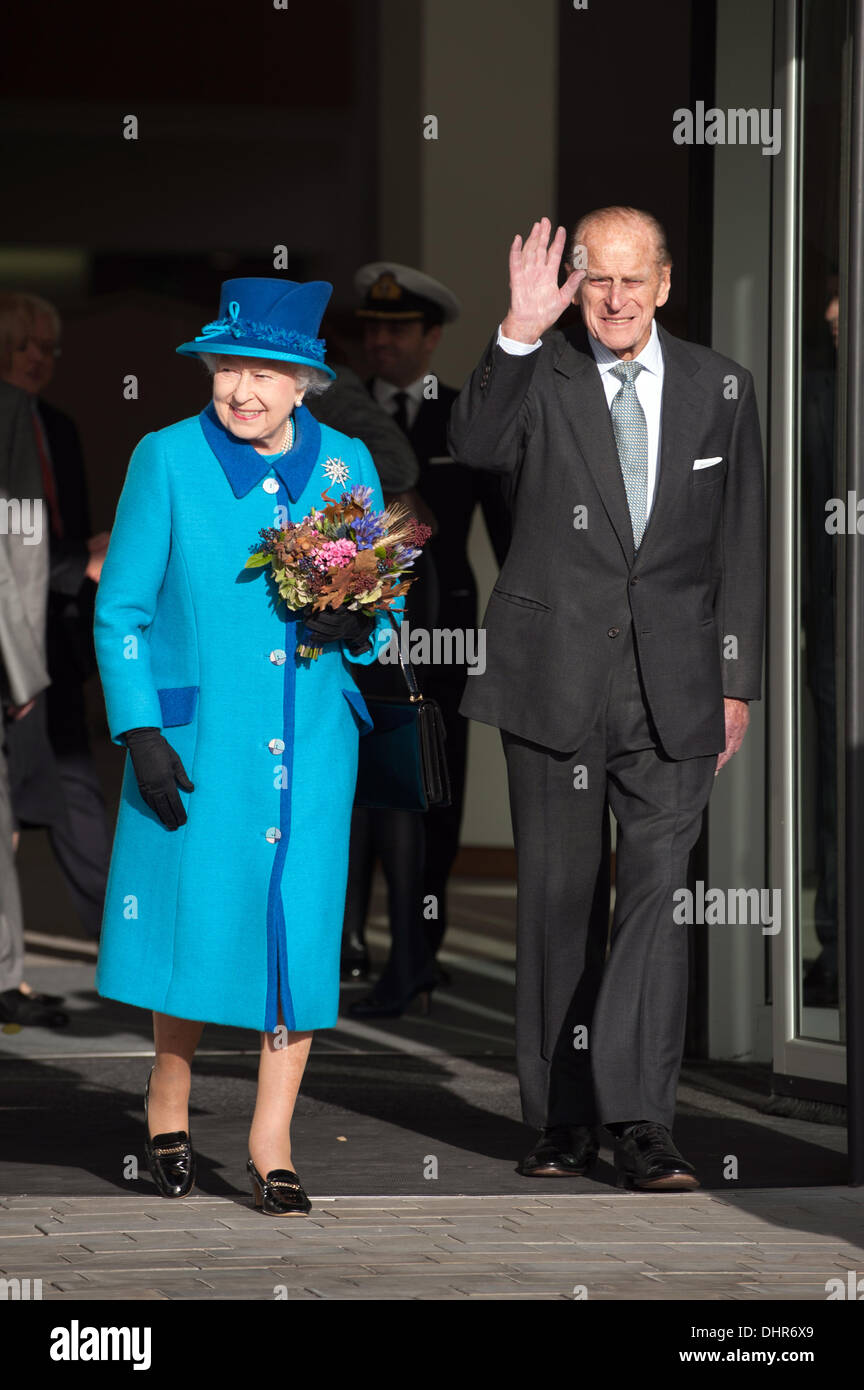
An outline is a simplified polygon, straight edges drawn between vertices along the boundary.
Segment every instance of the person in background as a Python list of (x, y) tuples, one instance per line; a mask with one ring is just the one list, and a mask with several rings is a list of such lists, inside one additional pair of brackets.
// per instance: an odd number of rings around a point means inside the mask
[[(363, 301), (356, 312), (364, 323), (364, 349), (373, 374), (367, 384), (372, 396), (405, 432), (421, 467), (416, 489), (438, 524), (426, 548), (435, 570), (439, 598), (433, 615), (425, 603), (425, 619), (412, 619), (419, 624), (464, 634), (477, 626), (477, 585), (468, 556), (469, 531), (479, 505), (498, 565), (504, 562), (510, 538), (509, 508), (500, 478), (493, 473), (463, 465), (448, 452), (447, 432), (450, 410), (459, 392), (439, 381), (431, 366), (444, 326), (458, 318), (460, 303), (450, 289), (423, 272), (398, 263), (381, 261), (362, 266), (355, 275), (355, 289)], [(423, 919), (432, 955), (439, 951), (447, 925), (447, 881), (458, 850), (464, 797), (467, 747), (467, 721), (457, 710), (466, 683), (467, 667), (464, 662), (432, 665), (417, 672), (420, 689), (440, 704), (447, 736), (446, 749), (452, 796), (451, 805), (425, 814), (425, 864), (422, 899), (433, 902), (438, 916)], [(414, 602), (419, 602), (420, 577)]]
[[(61, 1024), (67, 1017), (56, 1009), (63, 997), (38, 994), (23, 979), (24, 943), (21, 901), (14, 856), (13, 815), (5, 744), (8, 730), (32, 719), (36, 698), (50, 683), (45, 658), (45, 612), (48, 588), (48, 545), (44, 534), (41, 479), (38, 458), (30, 425), (28, 400), (24, 392), (0, 382), (0, 503), (5, 524), (0, 529), (0, 701), (4, 733), (0, 745), (0, 1024)], [(25, 524), (24, 503), (32, 508)], [(15, 506), (21, 509), (15, 522)]]
[(805, 671), (814, 706), (817, 768), (814, 791), (816, 892), (813, 909), (814, 925), (820, 953), (807, 965), (802, 985), (803, 1004), (808, 1007), (837, 1008), (839, 997), (838, 915), (838, 884), (836, 720), (837, 708), (835, 641), (836, 629), (836, 538), (825, 530), (825, 506), (829, 498), (843, 495), (836, 474), (836, 358), (839, 330), (839, 291), (837, 277), (832, 275), (827, 286), (824, 321), (828, 328), (821, 363), (805, 364), (802, 417), (802, 615), (805, 638)]
[(11, 726), (8, 739), (13, 808), (17, 826), (44, 826), (81, 921), (91, 937), (99, 936), (110, 855), (110, 831), (103, 794), (92, 756), (87, 725), (84, 684), (97, 668), (92, 633), (95, 594), (110, 533), (92, 534), (87, 482), (79, 434), (72, 419), (40, 397), (53, 378), (62, 327), (55, 307), (34, 293), (0, 292), (0, 377), (27, 394), (45, 501), (45, 525), (50, 548), (50, 571), (45, 640), (50, 686), (38, 697), (32, 719)]
[[(419, 813), (395, 809), (354, 806), (352, 814), (348, 880), (344, 921), (341, 978), (359, 981), (369, 976), (370, 960), (365, 934), (376, 860), (380, 860), (387, 887), (391, 950), (373, 996), (352, 1002), (351, 1014), (397, 1016), (417, 993), (423, 992), (428, 1010), (428, 993), (437, 981), (421, 911), (425, 865), (425, 818)], [(370, 450), (380, 478), (385, 504), (397, 500), (410, 508), (417, 520), (437, 530), (437, 522), (415, 487), (421, 469), (406, 434), (383, 407), (375, 401), (356, 372), (339, 360), (333, 365), (337, 376), (330, 390), (313, 402), (313, 413), (325, 424), (362, 439)], [(434, 566), (426, 546), (414, 565), (416, 577), (406, 598), (405, 615), (411, 626), (432, 623), (437, 606), (437, 584)], [(355, 679), (364, 696), (404, 696), (406, 689), (401, 669), (376, 663), (358, 669)], [(341, 358), (347, 356), (347, 346), (325, 321), (324, 336)]]

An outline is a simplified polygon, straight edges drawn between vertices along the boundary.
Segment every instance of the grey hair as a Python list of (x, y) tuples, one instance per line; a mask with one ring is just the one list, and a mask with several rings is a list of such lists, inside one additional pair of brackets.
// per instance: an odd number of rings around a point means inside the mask
[(21, 291), (0, 291), (0, 363), (4, 368), (10, 364), (13, 350), (17, 339), (34, 331), (37, 318), (44, 315), (50, 319), (55, 336), (59, 340), (61, 329), (60, 317), (54, 305), (38, 295)]
[[(323, 370), (301, 364), (282, 363), (290, 368), (298, 389), (303, 391), (305, 395), (313, 396), (321, 394), (333, 384), (332, 380)], [(215, 371), (222, 355), (208, 352), (201, 352), (197, 355), (212, 376)], [(258, 359), (265, 363), (278, 361), (278, 359)], [(250, 353), (250, 358), (255, 355)]]

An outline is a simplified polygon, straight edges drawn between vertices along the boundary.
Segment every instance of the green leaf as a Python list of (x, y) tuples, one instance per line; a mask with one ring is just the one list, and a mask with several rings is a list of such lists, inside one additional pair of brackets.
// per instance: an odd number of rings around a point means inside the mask
[(269, 563), (270, 556), (264, 552), (256, 552), (248, 558), (243, 568), (250, 568), (261, 567)]

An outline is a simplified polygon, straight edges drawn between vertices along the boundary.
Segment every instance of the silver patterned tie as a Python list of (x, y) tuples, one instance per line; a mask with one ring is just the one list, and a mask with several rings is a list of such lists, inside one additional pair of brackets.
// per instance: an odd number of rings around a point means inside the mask
[(622, 385), (613, 398), (610, 411), (628, 503), (634, 540), (634, 547), (638, 551), (646, 525), (648, 450), (647, 426), (644, 412), (636, 392), (635, 379), (643, 365), (633, 361), (621, 362), (611, 369), (611, 374), (621, 381)]

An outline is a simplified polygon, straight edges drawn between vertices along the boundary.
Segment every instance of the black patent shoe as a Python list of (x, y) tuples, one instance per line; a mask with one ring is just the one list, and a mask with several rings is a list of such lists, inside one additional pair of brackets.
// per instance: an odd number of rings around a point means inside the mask
[(146, 1084), (144, 1101), (145, 1119), (145, 1161), (155, 1185), (162, 1196), (168, 1198), (181, 1198), (187, 1196), (194, 1186), (196, 1173), (195, 1157), (189, 1133), (185, 1131), (166, 1132), (151, 1137), (149, 1133), (148, 1111), (151, 1070)]
[(518, 1165), (518, 1171), (522, 1176), (537, 1177), (555, 1177), (586, 1176), (592, 1171), (598, 1156), (599, 1146), (593, 1130), (587, 1126), (555, 1126), (543, 1128), (534, 1146)]
[(667, 1128), (659, 1123), (641, 1122), (629, 1127), (623, 1134), (615, 1138), (616, 1185), (621, 1188), (651, 1191), (686, 1191), (701, 1187), (693, 1166), (678, 1151)]
[(250, 1176), (256, 1208), (269, 1215), (278, 1216), (293, 1216), (306, 1215), (311, 1209), (311, 1203), (300, 1182), (296, 1173), (286, 1169), (273, 1169), (263, 1179), (250, 1156), (247, 1162), (247, 1170)]

